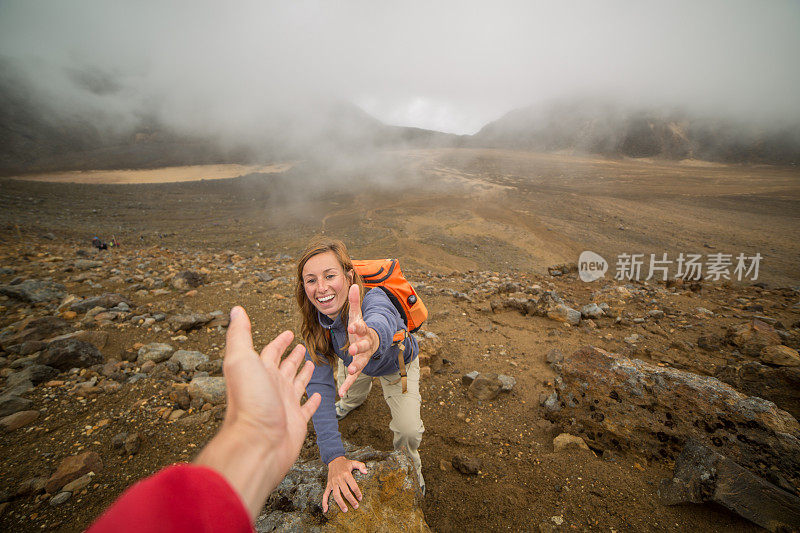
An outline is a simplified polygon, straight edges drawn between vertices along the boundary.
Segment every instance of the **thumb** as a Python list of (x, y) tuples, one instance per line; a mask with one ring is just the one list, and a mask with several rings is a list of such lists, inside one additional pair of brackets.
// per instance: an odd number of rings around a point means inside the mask
[(353, 283), (350, 288), (348, 293), (349, 307), (349, 321), (350, 323), (361, 318), (360, 288), (357, 284)]

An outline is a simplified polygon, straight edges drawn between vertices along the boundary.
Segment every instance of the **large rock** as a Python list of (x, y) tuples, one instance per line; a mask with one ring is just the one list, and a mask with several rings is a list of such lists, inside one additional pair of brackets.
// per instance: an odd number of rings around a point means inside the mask
[(192, 398), (201, 398), (205, 401), (217, 405), (226, 402), (226, 389), (224, 377), (203, 376), (201, 377), (196, 377), (189, 383), (188, 392)]
[(356, 511), (350, 507), (348, 513), (342, 513), (331, 495), (328, 503), (329, 509), (323, 518), (321, 502), (326, 483), (326, 467), (318, 460), (296, 462), (285, 478), (269, 498), (265, 507), (255, 522), (255, 531), (353, 532), (374, 531), (388, 532), (430, 532), (421, 507), (421, 495), (412, 462), (405, 454), (398, 452), (389, 453), (376, 451), (368, 447), (356, 451), (347, 445), (347, 458), (365, 462), (368, 473), (353, 472), (362, 492), (363, 497)]
[(209, 357), (201, 352), (197, 351), (178, 350), (171, 356), (170, 360), (180, 365), (181, 368), (186, 371), (194, 371), (201, 364), (209, 361)]
[(754, 319), (749, 322), (730, 328), (728, 332), (728, 341), (739, 348), (742, 353), (757, 358), (765, 347), (782, 344), (781, 338), (777, 333), (772, 326), (758, 319)]
[(746, 394), (769, 400), (790, 413), (796, 418), (800, 419), (800, 367), (772, 367), (752, 361), (736, 365), (726, 365), (714, 376), (729, 384), (737, 390)]
[(50, 494), (54, 494), (66, 484), (90, 472), (99, 473), (103, 468), (103, 464), (99, 455), (95, 452), (90, 451), (77, 455), (64, 458), (53, 475), (48, 480), (45, 487), (46, 491)]
[(688, 438), (694, 437), (745, 467), (765, 477), (770, 467), (774, 466), (785, 474), (793, 486), (800, 486), (800, 425), (789, 413), (758, 397), (748, 397), (719, 380), (612, 354), (588, 345), (563, 360), (556, 384), (557, 398), (546, 411), (546, 416), (570, 434), (583, 436), (591, 448), (632, 450), (654, 459), (673, 459), (678, 456)]
[(662, 481), (659, 490), (661, 501), (667, 505), (674, 505), (688, 503), (701, 503), (712, 501), (722, 505), (772, 532), (795, 531), (800, 527), (800, 498), (761, 478), (694, 439), (690, 439), (676, 460), (673, 479)]
[(4, 417), (24, 410), (32, 405), (32, 401), (28, 399), (19, 397), (18, 395), (6, 394), (0, 397), (0, 417)]
[(191, 314), (177, 315), (170, 318), (168, 321), (173, 330), (177, 331), (182, 330), (186, 332), (196, 329), (205, 325), (212, 321), (215, 317), (209, 314), (193, 313)]
[(28, 411), (21, 411), (7, 416), (0, 419), (0, 427), (4, 430), (9, 432), (21, 428), (37, 419), (40, 413), (36, 410), (30, 410)]
[(64, 285), (50, 281), (27, 280), (15, 285), (4, 285), (0, 286), (0, 293), (14, 299), (31, 303), (46, 302), (60, 299), (67, 295), (66, 289)]
[(796, 350), (784, 345), (771, 345), (764, 348), (761, 352), (761, 361), (766, 364), (777, 366), (790, 366), (795, 367), (800, 366), (800, 356)]
[(46, 350), (39, 359), (39, 363), (55, 368), (62, 371), (66, 371), (72, 368), (86, 368), (103, 362), (103, 357), (99, 350), (92, 344), (74, 339), (67, 339), (56, 341), (49, 344)]
[(10, 329), (0, 337), (0, 341), (4, 349), (8, 350), (11, 346), (36, 341), (44, 340), (69, 330), (71, 327), (66, 321), (58, 317), (52, 316), (45, 316), (25, 322), (20, 322), (17, 326), (17, 332)]
[(151, 343), (139, 348), (137, 362), (141, 364), (147, 361), (152, 361), (155, 363), (159, 363), (168, 360), (174, 351), (173, 347), (164, 343)]
[(8, 376), (6, 383), (6, 388), (12, 388), (24, 381), (29, 381), (34, 385), (47, 381), (56, 377), (59, 372), (53, 367), (40, 364), (31, 364), (23, 369)]
[(495, 399), (499, 395), (503, 388), (503, 384), (495, 373), (482, 373), (475, 378), (470, 385), (468, 391), (469, 396), (474, 399), (487, 401)]
[(178, 290), (187, 290), (198, 287), (204, 284), (205, 280), (205, 276), (203, 274), (196, 272), (187, 270), (176, 275), (172, 278), (171, 283), (174, 288)]
[(114, 293), (105, 293), (101, 295), (88, 298), (75, 302), (70, 306), (71, 310), (80, 313), (86, 312), (96, 307), (101, 307), (107, 309), (112, 308), (123, 302), (129, 306), (133, 306), (133, 303), (122, 295)]

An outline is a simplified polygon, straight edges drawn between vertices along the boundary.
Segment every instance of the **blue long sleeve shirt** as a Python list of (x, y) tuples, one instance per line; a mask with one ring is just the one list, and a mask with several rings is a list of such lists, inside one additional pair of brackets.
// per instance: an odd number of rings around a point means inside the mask
[[(399, 371), (398, 351), (400, 347), (392, 346), (393, 335), (398, 331), (406, 328), (402, 318), (382, 289), (369, 289), (365, 294), (362, 304), (362, 316), (367, 326), (377, 332), (380, 342), (377, 350), (362, 372), (371, 377), (389, 375)], [(317, 443), (323, 463), (327, 464), (334, 459), (345, 454), (336, 416), (335, 405), (337, 390), (335, 379), (335, 368), (326, 363), (315, 364), (315, 369), (306, 389), (309, 398), (315, 393), (320, 393), (322, 397), (321, 404), (312, 418), (317, 438)], [(347, 333), (346, 326), (338, 317), (334, 320), (318, 312), (318, 318), (321, 325), (330, 331), (332, 343), (336, 356), (341, 359), (346, 368), (352, 361), (352, 357), (341, 348), (347, 343)], [(407, 365), (418, 356), (418, 344), (413, 335), (408, 335), (405, 344), (404, 360)], [(311, 360), (310, 355), (306, 353), (306, 359)]]

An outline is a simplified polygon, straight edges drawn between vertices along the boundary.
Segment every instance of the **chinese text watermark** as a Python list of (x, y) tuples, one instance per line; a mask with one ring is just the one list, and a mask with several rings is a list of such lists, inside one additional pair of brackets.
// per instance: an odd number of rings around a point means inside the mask
[[(632, 253), (622, 253), (617, 256), (614, 279), (620, 280), (649, 280), (653, 279), (665, 281), (671, 278), (680, 278), (687, 281), (709, 280), (714, 281), (735, 279), (741, 281), (748, 279), (757, 281), (762, 257), (760, 253), (751, 256), (741, 253), (737, 255), (726, 253), (712, 253), (708, 254), (680, 253), (674, 259), (669, 257), (667, 253), (656, 254)], [(588, 282), (603, 278), (610, 267), (608, 262), (600, 255), (590, 251), (583, 251), (579, 258), (578, 269), (581, 280)]]

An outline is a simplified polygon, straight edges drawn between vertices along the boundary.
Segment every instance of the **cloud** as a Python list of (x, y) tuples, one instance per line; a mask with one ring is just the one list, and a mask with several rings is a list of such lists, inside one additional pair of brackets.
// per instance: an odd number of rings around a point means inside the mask
[(700, 2), (454, 2), (229, 2), (5, 2), (0, 5), (0, 54), (27, 67), (39, 93), (57, 110), (100, 108), (113, 117), (149, 111), (185, 131), (215, 131), (227, 136), (250, 135), (281, 114), (315, 116), (315, 101), (352, 101), (385, 122), (469, 134), (510, 109), (571, 95), (605, 97), (637, 105), (677, 105), (709, 113), (724, 113), (739, 118), (800, 120), (800, 65), (795, 56), (800, 47), (800, 4), (789, 2), (760, 3), (716, 0)]

